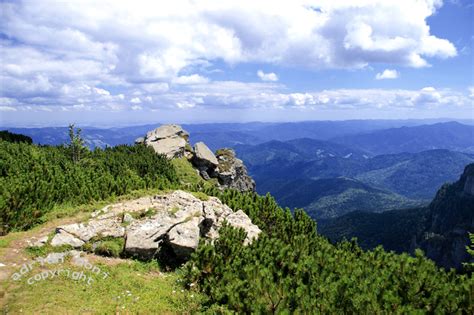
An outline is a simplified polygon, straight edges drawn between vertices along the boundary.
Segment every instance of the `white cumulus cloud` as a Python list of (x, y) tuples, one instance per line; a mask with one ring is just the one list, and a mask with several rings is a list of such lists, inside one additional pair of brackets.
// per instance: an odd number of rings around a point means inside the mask
[(387, 69), (386, 68), (383, 72), (379, 73), (377, 73), (375, 78), (378, 80), (389, 79), (395, 79), (399, 77), (399, 74), (397, 70)]
[(257, 72), (257, 76), (263, 81), (271, 81), (273, 82), (278, 81), (278, 77), (275, 73), (271, 72), (269, 73), (265, 73), (261, 70), (258, 70)]

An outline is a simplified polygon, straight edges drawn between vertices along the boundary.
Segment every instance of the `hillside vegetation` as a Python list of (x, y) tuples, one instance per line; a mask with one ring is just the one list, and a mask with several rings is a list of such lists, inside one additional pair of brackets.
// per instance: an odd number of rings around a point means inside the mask
[(304, 208), (314, 219), (337, 217), (356, 210), (371, 212), (376, 212), (415, 207), (428, 204), (438, 190), (444, 183), (456, 180), (466, 164), (474, 162), (472, 154), (439, 149), (413, 153), (386, 154), (373, 157), (362, 151), (331, 142), (311, 139), (298, 139), (284, 142), (274, 141), (256, 145), (242, 145), (235, 147), (239, 155), (248, 165), (250, 173), (257, 183), (257, 190), (260, 194), (271, 193), (282, 206)]
[(113, 196), (124, 195), (134, 190), (155, 188), (162, 189), (175, 187), (177, 183), (177, 174), (167, 159), (154, 153), (153, 149), (143, 146), (118, 146), (111, 148), (90, 150), (84, 150), (80, 160), (75, 163), (71, 155), (71, 148), (64, 146), (41, 146), (20, 142), (16, 143), (0, 140), (0, 224), (8, 230), (18, 230), (27, 229), (43, 221), (43, 217), (56, 206), (65, 204), (78, 205), (100, 200)]

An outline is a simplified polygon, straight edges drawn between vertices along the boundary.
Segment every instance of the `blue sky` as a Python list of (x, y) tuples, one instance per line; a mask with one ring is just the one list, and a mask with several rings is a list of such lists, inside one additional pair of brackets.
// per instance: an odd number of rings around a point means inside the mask
[(343, 1), (316, 0), (272, 1), (159, 1), (45, 1), (0, 1), (2, 15), (0, 23), (0, 126), (64, 125), (73, 122), (85, 125), (107, 126), (163, 122), (273, 121), (420, 118), (474, 118), (473, 3), (467, 0), (365, 0)]

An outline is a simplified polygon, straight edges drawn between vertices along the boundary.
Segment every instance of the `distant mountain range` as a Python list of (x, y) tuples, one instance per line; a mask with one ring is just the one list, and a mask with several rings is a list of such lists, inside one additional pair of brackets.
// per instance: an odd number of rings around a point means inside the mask
[(373, 131), (366, 133), (338, 137), (331, 139), (332, 141), (368, 152), (373, 155), (386, 154), (392, 154), (405, 152), (409, 152), (413, 153), (423, 151), (437, 149), (447, 149), (455, 151), (468, 152), (474, 153), (474, 126), (470, 125), (466, 125), (456, 122), (436, 123), (438, 124), (395, 128)]
[[(344, 144), (349, 140), (345, 137), (369, 135), (373, 132), (404, 127), (408, 128), (441, 122), (438, 120), (349, 120), (347, 121), (318, 121), (283, 123), (264, 123), (260, 122), (250, 123), (220, 123), (198, 124), (183, 124), (182, 126), (192, 135), (191, 142), (203, 141), (213, 150), (223, 147), (233, 147), (239, 144), (259, 144), (273, 140), (284, 141), (303, 138), (323, 140), (329, 140), (333, 139)], [(101, 128), (83, 127), (83, 136), (91, 147), (98, 146), (102, 147), (120, 144), (131, 144), (137, 138), (160, 125), (160, 123), (137, 126), (110, 128)], [(22, 128), (0, 127), (1, 130), (6, 129), (12, 132), (19, 133), (32, 137), (35, 143), (56, 145), (66, 142), (68, 137), (67, 126), (62, 127)], [(474, 122), (466, 120), (466, 126), (473, 126)], [(435, 148), (447, 148), (447, 142)], [(417, 151), (434, 149), (434, 147), (424, 148)], [(391, 151), (389, 152), (379, 152), (376, 154), (391, 153), (396, 153)], [(432, 125), (436, 129), (440, 127), (436, 125)]]

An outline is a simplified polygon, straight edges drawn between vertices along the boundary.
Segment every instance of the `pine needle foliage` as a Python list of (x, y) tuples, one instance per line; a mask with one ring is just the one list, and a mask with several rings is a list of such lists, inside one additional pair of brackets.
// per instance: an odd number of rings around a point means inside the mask
[(474, 284), (472, 275), (461, 275), (439, 268), (419, 251), (413, 256), (384, 251), (382, 246), (370, 251), (363, 251), (354, 240), (333, 244), (317, 233), (315, 222), (300, 209), (291, 214), (289, 209), (280, 208), (271, 196), (258, 196), (254, 194), (243, 194), (231, 191), (206, 190), (207, 194), (217, 196), (234, 209), (243, 209), (263, 231), (259, 238), (250, 245), (244, 247), (245, 232), (225, 225), (221, 230), (221, 236), (213, 245), (204, 243), (200, 245), (185, 269), (185, 280), (207, 297), (202, 310), (221, 313), (227, 311), (240, 313), (327, 314), (472, 314), (474, 310), (473, 292)]
[(124, 145), (111, 148), (93, 150), (81, 149), (79, 143), (76, 149), (82, 152), (71, 159), (71, 146), (39, 146), (22, 142), (14, 143), (0, 140), (0, 225), (8, 225), (8, 230), (24, 230), (42, 222), (42, 217), (57, 205), (67, 204), (76, 205), (102, 200), (109, 197), (123, 195), (139, 189), (166, 189), (176, 187), (178, 179), (174, 168), (164, 156), (157, 155), (151, 148), (142, 145), (128, 146)]

